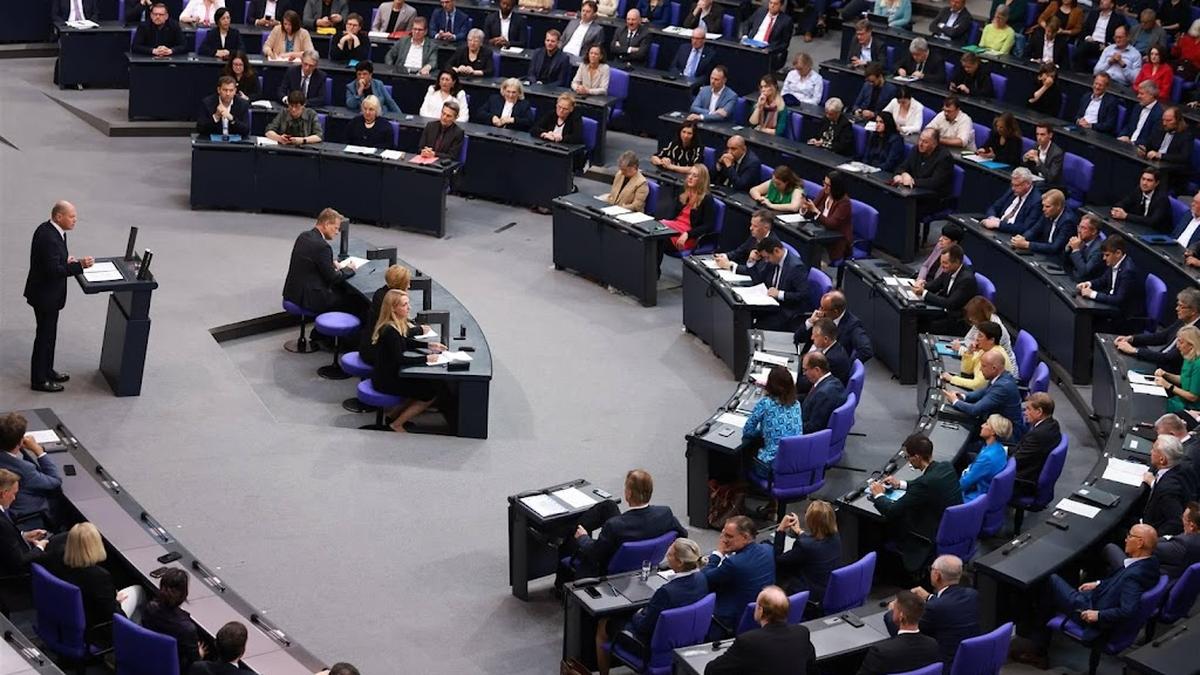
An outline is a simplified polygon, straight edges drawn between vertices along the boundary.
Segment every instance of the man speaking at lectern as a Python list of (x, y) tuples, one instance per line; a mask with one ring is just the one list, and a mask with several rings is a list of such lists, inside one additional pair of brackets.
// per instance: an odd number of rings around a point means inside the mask
[(29, 271), (24, 291), (25, 298), (35, 312), (36, 328), (31, 360), (31, 388), (36, 391), (54, 392), (63, 391), (62, 383), (69, 379), (69, 374), (56, 372), (53, 368), (58, 316), (65, 304), (67, 293), (67, 278), (82, 273), (84, 269), (92, 266), (94, 259), (90, 256), (78, 259), (68, 254), (66, 232), (74, 229), (77, 218), (76, 208), (69, 202), (59, 201), (52, 208), (50, 219), (37, 227), (32, 240)]

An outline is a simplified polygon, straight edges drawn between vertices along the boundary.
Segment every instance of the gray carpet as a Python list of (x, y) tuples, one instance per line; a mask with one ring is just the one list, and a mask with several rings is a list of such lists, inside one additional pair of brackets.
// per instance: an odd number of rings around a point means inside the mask
[[(49, 101), (51, 60), (6, 61), (0, 72), (0, 134), (20, 149), (0, 147), (0, 381), (6, 393), (0, 408), (52, 407), (128, 490), (223, 578), (308, 649), (327, 660), (351, 659), (367, 673), (544, 673), (554, 671), (560, 653), (561, 613), (542, 584), (529, 604), (512, 599), (507, 588), (505, 496), (521, 490), (584, 476), (618, 491), (625, 470), (642, 466), (657, 477), (655, 500), (684, 513), (683, 435), (729, 395), (735, 380), (702, 343), (680, 331), (680, 291), (665, 292), (653, 309), (550, 266), (549, 218), (483, 201), (449, 198), (449, 235), (445, 240), (363, 226), (354, 233), (377, 244), (397, 246), (401, 256), (435, 277), (473, 312), (488, 337), (495, 364), (488, 441), (422, 436), (396, 437), (346, 428), (368, 420), (342, 412), (337, 402), (353, 393), (353, 384), (316, 378), (328, 356), (284, 354), (282, 333), (216, 345), (207, 329), (276, 311), (292, 239), (312, 221), (296, 217), (187, 210), (189, 163), (186, 139), (107, 139)], [(36, 394), (26, 388), (33, 318), (21, 297), (31, 232), (59, 197), (75, 201), (81, 218), (69, 241), (74, 254), (118, 255), (130, 224), (141, 227), (139, 245), (154, 249), (159, 280), (142, 397), (113, 398), (96, 372), (106, 300), (82, 295), (73, 281), (59, 331), (57, 367), (75, 375), (63, 395)], [(896, 447), (915, 419), (914, 395), (873, 362), (857, 428), (847, 452)], [(1088, 442), (1073, 447), (1063, 485), (1075, 483), (1096, 457)], [(1062, 419), (1073, 438), (1088, 440), (1081, 421), (1068, 409)], [(124, 92), (63, 92), (109, 102)], [(693, 532), (705, 547), (715, 542), (712, 532)], [(678, 278), (678, 266), (668, 261), (664, 276)]]

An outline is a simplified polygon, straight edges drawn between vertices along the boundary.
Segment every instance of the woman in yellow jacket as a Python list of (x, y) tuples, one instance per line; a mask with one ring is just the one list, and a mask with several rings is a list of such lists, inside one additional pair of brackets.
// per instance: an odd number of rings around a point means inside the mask
[(944, 382), (970, 390), (978, 390), (987, 385), (988, 381), (984, 376), (979, 366), (983, 355), (990, 351), (996, 351), (1004, 357), (1006, 370), (1017, 376), (1016, 366), (1012, 361), (1007, 352), (1000, 343), (1002, 333), (999, 324), (990, 321), (979, 324), (974, 348), (962, 357), (961, 375), (955, 376), (944, 372), (941, 377)]

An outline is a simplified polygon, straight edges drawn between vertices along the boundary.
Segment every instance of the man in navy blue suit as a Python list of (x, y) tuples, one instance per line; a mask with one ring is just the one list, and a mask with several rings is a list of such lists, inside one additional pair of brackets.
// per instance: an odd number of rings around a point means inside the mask
[(554, 85), (565, 84), (569, 70), (569, 60), (567, 56), (560, 48), (560, 32), (554, 29), (550, 29), (546, 33), (544, 39), (544, 48), (533, 51), (530, 61), (530, 68), (526, 78), (534, 82)]
[(287, 71), (277, 91), (277, 97), (286, 104), (288, 96), (292, 91), (299, 91), (304, 94), (306, 105), (311, 108), (321, 108), (327, 105), (325, 84), (328, 76), (318, 68), (319, 60), (319, 53), (315, 50), (308, 50), (302, 55), (300, 65), (291, 67)]
[(1076, 234), (1067, 241), (1067, 256), (1064, 262), (1064, 268), (1072, 280), (1078, 283), (1094, 277), (1099, 274), (1104, 267), (1104, 262), (1100, 251), (1102, 243), (1099, 238), (1099, 219), (1091, 213), (1083, 215), (1078, 225)]
[(78, 259), (68, 254), (66, 233), (74, 229), (77, 218), (76, 208), (69, 201), (59, 201), (52, 208), (50, 219), (37, 227), (32, 238), (29, 269), (23, 295), (35, 313), (36, 328), (31, 359), (31, 388), (36, 391), (53, 392), (63, 391), (62, 382), (68, 381), (69, 375), (54, 370), (54, 361), (58, 316), (65, 305), (67, 293), (67, 278), (80, 274), (94, 263), (91, 255)]
[(1051, 189), (1041, 196), (1041, 206), (1042, 216), (1033, 227), (1012, 238), (1011, 245), (1018, 250), (1028, 250), (1038, 253), (1061, 257), (1065, 256), (1068, 242), (1076, 231), (1076, 221), (1074, 215), (1065, 208), (1066, 202), (1064, 193), (1057, 189)]
[(810, 351), (803, 357), (802, 364), (803, 370), (802, 375), (808, 379), (812, 386), (802, 403), (802, 415), (803, 433), (808, 434), (828, 428), (829, 419), (833, 411), (846, 401), (847, 395), (844, 384), (830, 373), (828, 359), (822, 352)]
[(16, 499), (7, 510), (13, 519), (29, 529), (47, 528), (53, 522), (53, 513), (58, 510), (61, 497), (61, 478), (57, 465), (37, 442), (27, 433), (27, 419), (18, 413), (10, 413), (0, 417), (0, 467), (19, 475), (21, 488)]
[(680, 44), (669, 69), (671, 73), (693, 79), (702, 79), (708, 76), (715, 64), (715, 52), (711, 46), (706, 46), (706, 32), (703, 26), (697, 26), (692, 32), (689, 44)]
[[(933, 589), (932, 593), (919, 586), (910, 590), (925, 602), (925, 610), (919, 622), (919, 631), (937, 640), (943, 661), (948, 664), (954, 659), (959, 643), (964, 640), (981, 634), (978, 592), (974, 589), (960, 584), (963, 568), (961, 559), (953, 555), (942, 555), (935, 559), (930, 568), (930, 581)], [(883, 619), (890, 634), (895, 636), (899, 630), (889, 613)]]
[(704, 671), (705, 675), (744, 675), (748, 673), (791, 673), (797, 675), (817, 675), (816, 659), (808, 628), (800, 624), (788, 625), (789, 598), (779, 586), (768, 586), (759, 593), (755, 605), (754, 618), (759, 627), (738, 635), (729, 649), (707, 665)]
[(715, 184), (730, 187), (741, 192), (748, 192), (750, 188), (761, 183), (761, 162), (755, 153), (748, 149), (744, 137), (737, 134), (728, 139), (725, 153), (718, 157), (715, 163), (715, 169), (713, 180)]
[(804, 314), (812, 309), (810, 299), (809, 266), (802, 261), (797, 254), (790, 253), (777, 237), (770, 235), (757, 244), (756, 249), (767, 264), (760, 270), (756, 267), (756, 279), (767, 287), (767, 294), (779, 303), (778, 309), (774, 312), (756, 317), (755, 326), (764, 330), (795, 330)]
[(775, 582), (773, 547), (768, 543), (755, 543), (758, 531), (753, 521), (745, 516), (734, 516), (725, 521), (716, 549), (708, 558), (702, 572), (707, 579), (709, 590), (716, 593), (716, 606), (709, 635), (711, 639), (719, 639), (727, 636), (734, 630), (747, 604), (753, 602), (761, 589)]
[(1111, 306), (1119, 310), (1118, 314), (1109, 321), (1105, 322), (1111, 330), (1105, 331), (1123, 333), (1127, 331), (1121, 329), (1135, 325), (1141, 325), (1144, 304), (1143, 277), (1126, 254), (1126, 243), (1120, 235), (1114, 235), (1107, 238), (1100, 247), (1106, 268), (1092, 278), (1077, 284), (1078, 293), (1083, 297), (1093, 300), (1098, 303)]
[(1139, 106), (1133, 109), (1128, 109), (1125, 121), (1118, 133), (1118, 140), (1131, 143), (1136, 146), (1146, 146), (1150, 137), (1155, 130), (1161, 126), (1163, 108), (1158, 102), (1159, 89), (1153, 80), (1145, 80), (1137, 88), (1135, 93)]
[(855, 115), (865, 119), (873, 119), (896, 95), (896, 87), (886, 81), (883, 66), (880, 62), (872, 62), (866, 66), (864, 73), (865, 81), (852, 105)]
[(982, 425), (989, 415), (998, 414), (1008, 419), (1013, 425), (1013, 440), (1019, 440), (1026, 428), (1025, 421), (1022, 414), (1020, 393), (1016, 379), (1005, 369), (1005, 356), (998, 352), (987, 352), (980, 359), (980, 369), (989, 383), (985, 388), (963, 394), (945, 387), (942, 391), (946, 401), (955, 409), (973, 417), (978, 425)]
[(1091, 129), (1101, 133), (1112, 134), (1116, 132), (1118, 113), (1116, 95), (1106, 94), (1111, 78), (1107, 73), (1099, 73), (1094, 76), (1091, 94), (1085, 93), (1081, 98), (1077, 113), (1076, 124), (1081, 127)]
[(464, 41), (474, 22), (469, 15), (464, 12), (458, 12), (455, 5), (455, 0), (440, 0), (440, 7), (434, 10), (430, 18), (429, 26), (431, 32), (436, 39), (451, 42)]
[[(845, 385), (848, 381), (851, 373), (851, 361), (844, 346), (838, 340), (838, 327), (832, 320), (820, 318), (812, 323), (811, 334), (808, 351), (819, 352), (825, 355), (829, 365), (830, 373)], [(797, 393), (802, 400), (812, 388), (812, 382), (805, 378), (800, 378), (796, 385)]]
[(993, 204), (989, 206), (981, 223), (989, 229), (1011, 234), (1024, 233), (1035, 225), (1040, 217), (1040, 193), (1034, 185), (1032, 173), (1026, 168), (1018, 167), (1012, 171), (1010, 179), (1010, 189), (1000, 196)]
[(809, 331), (817, 320), (827, 318), (834, 322), (838, 330), (837, 340), (847, 352), (851, 360), (857, 359), (864, 364), (873, 357), (873, 346), (860, 319), (847, 309), (845, 295), (839, 290), (832, 290), (822, 295), (818, 307), (806, 321), (804, 327), (797, 330), (794, 337), (795, 344), (806, 343), (809, 337)]
[(768, 44), (770, 50), (786, 50), (793, 35), (793, 24), (791, 19), (783, 10), (783, 0), (768, 0), (764, 6), (759, 8), (748, 21), (745, 27), (744, 36), (756, 41)]

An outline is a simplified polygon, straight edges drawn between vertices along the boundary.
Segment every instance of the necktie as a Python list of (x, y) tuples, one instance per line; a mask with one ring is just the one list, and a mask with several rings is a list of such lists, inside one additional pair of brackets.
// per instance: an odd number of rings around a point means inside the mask
[(305, 95), (306, 99), (308, 95), (308, 90), (309, 76), (303, 76), (301, 83), (301, 92)]
[(1117, 282), (1117, 268), (1115, 265), (1112, 270), (1111, 277), (1110, 289), (1109, 294), (1115, 294), (1115, 290)]
[(949, 296), (957, 276), (957, 270), (949, 279), (947, 284), (946, 295)]
[(693, 49), (688, 59), (684, 73), (688, 77), (694, 77), (696, 74), (696, 70), (698, 66), (698, 62), (700, 55), (700, 51), (696, 49)]
[(1173, 132), (1164, 134), (1163, 140), (1158, 149), (1159, 153), (1165, 153), (1169, 147), (1173, 138)]
[(774, 22), (775, 22), (775, 16), (768, 14), (767, 24), (764, 33), (764, 41), (769, 41)]
[(1150, 196), (1143, 193), (1143, 216), (1148, 216), (1148, 212), (1150, 200)]
[(453, 21), (454, 15), (452, 11), (447, 17), (447, 24), (446, 28), (447, 32), (453, 32)]
[(1056, 229), (1058, 217), (1056, 217), (1052, 222), (1050, 230), (1047, 239), (1047, 244), (1053, 241), (1055, 229)]
[(773, 278), (772, 287), (776, 288), (780, 287), (779, 286), (782, 270), (782, 262), (777, 268), (775, 274)]
[(918, 73), (923, 73), (923, 70), (926, 62), (921, 62), (916, 64), (915, 72)]
[(1016, 215), (1019, 211), (1023, 197), (1017, 197), (1016, 199), (1009, 207), (1003, 215), (1001, 219), (1002, 222), (1012, 222)]

